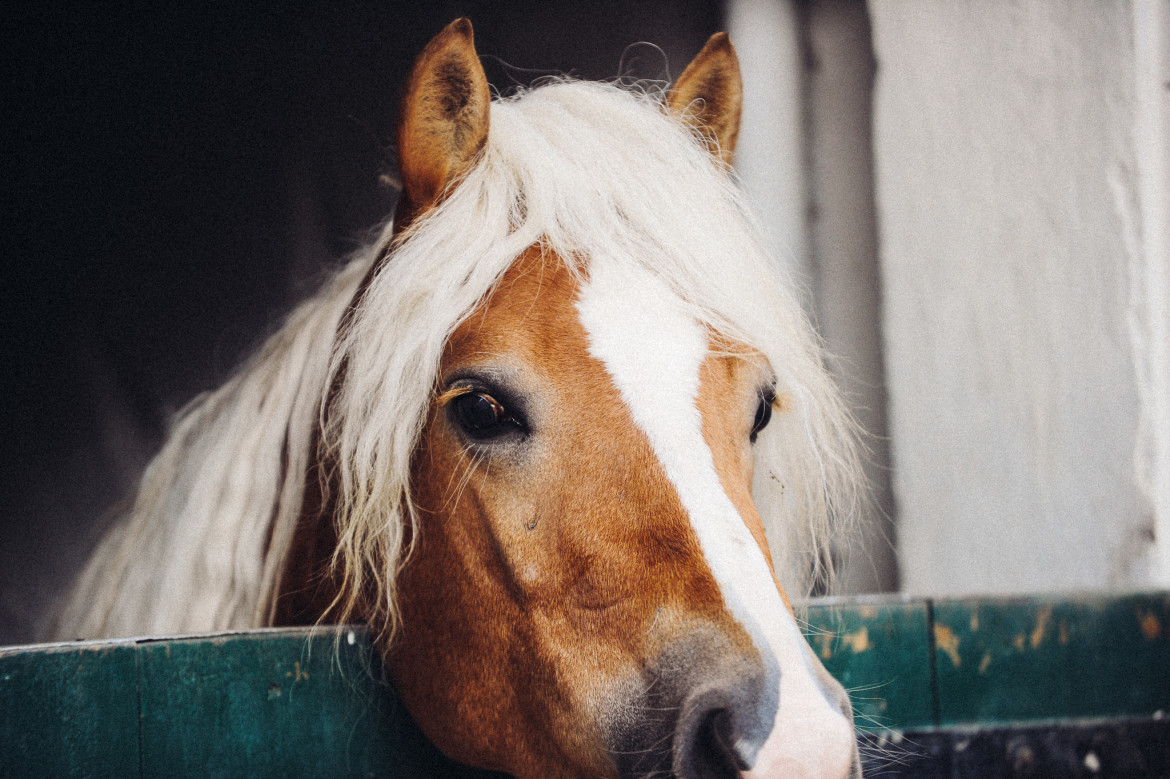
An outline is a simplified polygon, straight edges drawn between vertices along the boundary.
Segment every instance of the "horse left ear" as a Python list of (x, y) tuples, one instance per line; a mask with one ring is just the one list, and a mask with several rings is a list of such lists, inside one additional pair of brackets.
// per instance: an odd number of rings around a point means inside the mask
[(736, 53), (726, 32), (719, 32), (712, 36), (701, 51), (673, 84), (666, 96), (666, 105), (670, 112), (706, 137), (712, 146), (712, 152), (727, 165), (731, 165), (740, 124), (742, 104), (742, 80)]
[(466, 171), (486, 142), (489, 127), (490, 93), (487, 79), (475, 49), (472, 24), (464, 17), (452, 22), (433, 39), (419, 56), (406, 85), (398, 130), (398, 150), (405, 208), (400, 207), (396, 227), (435, 205), (441, 200), (448, 185)]

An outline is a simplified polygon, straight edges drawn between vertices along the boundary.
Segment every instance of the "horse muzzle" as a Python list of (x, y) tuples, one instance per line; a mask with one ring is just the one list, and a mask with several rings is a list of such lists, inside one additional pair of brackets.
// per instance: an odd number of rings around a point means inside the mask
[[(826, 754), (819, 754), (817, 746), (804, 743), (794, 750), (776, 746), (778, 741), (816, 739), (818, 722), (798, 712), (781, 717), (781, 671), (770, 654), (740, 646), (716, 629), (701, 629), (673, 642), (643, 669), (624, 680), (617, 694), (610, 698), (602, 718), (607, 744), (621, 778), (669, 776), (681, 779), (723, 779), (743, 776), (828, 777), (839, 779), (860, 775), (852, 729), (838, 709), (830, 715), (837, 718), (835, 737), (825, 743)], [(790, 733), (774, 732), (790, 721), (795, 725)], [(794, 752), (800, 755), (794, 762), (787, 757)]]

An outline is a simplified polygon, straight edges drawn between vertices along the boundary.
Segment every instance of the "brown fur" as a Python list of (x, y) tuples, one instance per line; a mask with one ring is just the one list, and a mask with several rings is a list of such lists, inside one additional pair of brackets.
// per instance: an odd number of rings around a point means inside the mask
[[(792, 608), (787, 595), (776, 575), (762, 520), (752, 497), (753, 460), (749, 437), (750, 428), (759, 399), (759, 390), (767, 381), (760, 364), (761, 358), (732, 343), (719, 339), (700, 370), (700, 389), (698, 404), (702, 412), (702, 428), (705, 441), (712, 452), (720, 483), (765, 557), (777, 588), (790, 612)], [(785, 410), (778, 402), (773, 408), (780, 414)], [(736, 429), (742, 429), (742, 435), (735, 435)]]
[[(586, 336), (574, 309), (576, 284), (559, 260), (533, 250), (516, 262), (491, 299), (454, 334), (444, 357), (442, 376), (459, 376), (470, 367), (505, 369), (509, 389), (523, 394), (532, 432), (518, 451), (484, 451), (463, 437), (443, 405), (435, 404), (416, 455), (413, 488), (421, 519), (414, 554), (400, 581), (403, 631), (387, 658), (398, 689), (422, 728), (445, 752), (465, 761), (526, 776), (599, 775), (612, 771), (596, 725), (610, 689), (662, 652), (668, 643), (699, 624), (713, 625), (748, 653), (751, 640), (723, 609), (723, 601), (686, 514), (644, 434), (636, 426), (602, 364), (588, 354)], [(758, 385), (759, 367), (730, 365), (727, 358), (713, 358), (704, 374), (724, 373), (703, 395), (731, 392), (740, 402), (704, 417), (708, 437), (725, 443), (714, 454), (737, 505), (744, 501), (759, 524), (750, 502), (751, 451), (737, 443), (747, 440)]]

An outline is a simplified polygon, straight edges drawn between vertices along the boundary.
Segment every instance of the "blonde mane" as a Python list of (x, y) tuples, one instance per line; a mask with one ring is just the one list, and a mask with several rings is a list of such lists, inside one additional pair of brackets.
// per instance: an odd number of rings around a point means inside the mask
[[(598, 255), (643, 266), (666, 282), (709, 328), (761, 351), (770, 362), (791, 408), (777, 416), (758, 441), (754, 489), (783, 585), (802, 592), (823, 563), (822, 548), (834, 519), (850, 515), (858, 494), (859, 472), (853, 425), (823, 367), (820, 344), (764, 244), (732, 177), (697, 136), (665, 113), (654, 96), (605, 84), (559, 81), (493, 103), (489, 138), (479, 160), (440, 205), (393, 239), (391, 257), (379, 267), (338, 334), (346, 307), (392, 233), (390, 227), (317, 295), (296, 310), (284, 326), (227, 385), (193, 402), (177, 421), (169, 441), (145, 473), (134, 507), (89, 563), (59, 624), (62, 636), (201, 631), (263, 624), (269, 619), (275, 588), (300, 510), (315, 428), (323, 426), (322, 444), (339, 477), (335, 519), (340, 541), (334, 559), (346, 584), (341, 617), (361, 606), (367, 619), (391, 636), (396, 628), (395, 584), (415, 518), (410, 497), (410, 460), (435, 391), (439, 360), (448, 337), (525, 249), (538, 244), (582, 275)], [(336, 397), (327, 398), (338, 376)]]

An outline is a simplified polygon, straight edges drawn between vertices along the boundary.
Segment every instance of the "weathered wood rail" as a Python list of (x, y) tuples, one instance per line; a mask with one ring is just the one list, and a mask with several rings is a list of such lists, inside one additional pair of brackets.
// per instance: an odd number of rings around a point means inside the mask
[[(1170, 593), (1005, 599), (825, 599), (808, 605), (806, 633), (827, 667), (851, 690), (865, 749), (868, 776), (1170, 776)], [(383, 676), (365, 631), (345, 628), (340, 631), (262, 630), (218, 635), (0, 648), (0, 776), (332, 776), (489, 777), (448, 761), (419, 733)]]

